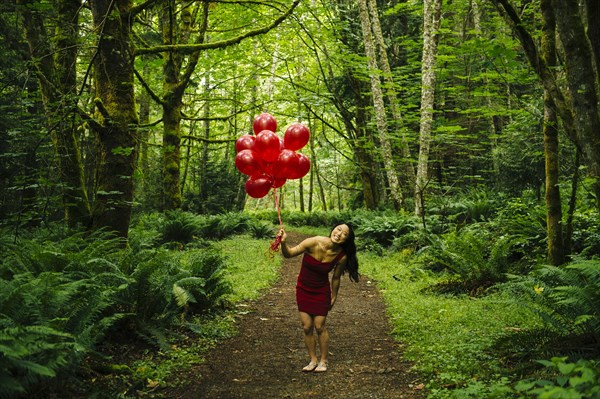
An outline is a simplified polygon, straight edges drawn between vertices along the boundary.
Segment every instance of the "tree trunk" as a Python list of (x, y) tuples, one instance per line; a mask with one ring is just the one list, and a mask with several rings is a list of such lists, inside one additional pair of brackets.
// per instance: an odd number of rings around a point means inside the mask
[(79, 45), (79, 11), (81, 7), (81, 0), (56, 0), (57, 20), (62, 22), (56, 25), (53, 43), (48, 39), (45, 23), (40, 13), (32, 13), (31, 0), (19, 0), (18, 4), (22, 6), (23, 23), (35, 73), (39, 79), (47, 120), (47, 127), (50, 132), (56, 156), (66, 221), (70, 228), (80, 224), (88, 226), (91, 214), (85, 182), (81, 157), (75, 134), (78, 126), (77, 113), (76, 64)]
[[(547, 212), (548, 256), (548, 263), (557, 266), (564, 262), (564, 254), (562, 228), (562, 210), (559, 186), (559, 156), (558, 119), (549, 90), (544, 90), (544, 129), (545, 179), (545, 197)], [(542, 30), (541, 47), (542, 55), (549, 67), (554, 67), (556, 63), (555, 19), (551, 8), (543, 5), (550, 0), (542, 0), (542, 6), (544, 22)]]
[[(405, 128), (400, 109), (392, 73), (387, 54), (387, 47), (384, 40), (381, 28), (376, 0), (367, 0), (373, 31), (375, 41), (377, 45), (379, 56), (379, 64), (381, 67), (385, 84), (385, 91), (388, 99), (389, 109), (393, 119), (392, 131), (397, 132), (400, 136), (401, 151), (402, 157), (402, 168), (404, 172), (404, 179), (411, 184), (414, 184), (415, 172), (411, 157), (409, 145), (407, 140)], [(401, 186), (406, 189), (410, 188), (409, 183)]]
[[(556, 19), (556, 29), (562, 45), (564, 67), (557, 73), (547, 66), (545, 61), (539, 54), (534, 37), (526, 28), (518, 13), (508, 0), (490, 0), (505, 18), (520, 41), (530, 63), (551, 95), (559, 116), (569, 137), (581, 151), (582, 160), (588, 167), (589, 174), (594, 180), (597, 210), (600, 211), (600, 116), (598, 102), (598, 92), (599, 76), (596, 68), (598, 41), (597, 32), (594, 27), (586, 33), (578, 0), (553, 0), (541, 3), (542, 13), (550, 7)], [(590, 7), (588, 3), (588, 19), (597, 13), (597, 3)], [(557, 82), (557, 76), (564, 76), (567, 88), (563, 87), (561, 82)]]
[(600, 68), (600, 22), (600, 2), (597, 0), (585, 0), (586, 7), (587, 33), (593, 51), (596, 70), (595, 68), (596, 76), (600, 75), (598, 68)]
[(371, 24), (367, 7), (366, 0), (359, 0), (360, 16), (363, 38), (368, 64), (376, 123), (380, 141), (382, 157), (394, 207), (399, 210), (403, 205), (403, 196), (402, 192), (394, 164), (392, 147), (388, 135), (388, 131), (387, 118), (386, 114), (376, 58)]
[(315, 174), (319, 190), (319, 196), (321, 200), (322, 204), (322, 210), (326, 212), (328, 211), (327, 206), (325, 192), (320, 176), (318, 167), (316, 162), (313, 162), (312, 167), (315, 171)]
[(573, 175), (571, 181), (571, 194), (569, 200), (569, 205), (566, 224), (565, 232), (565, 236), (564, 253), (565, 257), (571, 255), (572, 247), (573, 223), (577, 200), (577, 194), (579, 182), (580, 151), (577, 149), (575, 158)]
[(579, 2), (575, 0), (552, 0), (558, 33), (565, 55), (565, 67), (567, 80), (569, 88), (570, 106), (573, 111), (573, 119), (578, 138), (578, 145), (588, 166), (591, 177), (595, 180), (594, 187), (597, 207), (600, 212), (600, 117), (598, 99), (598, 77), (595, 67), (595, 58), (592, 46), (586, 35), (586, 29), (580, 14)]
[(100, 164), (94, 214), (94, 227), (107, 229), (116, 232), (119, 237), (127, 237), (131, 215), (133, 195), (133, 176), (135, 168), (137, 141), (136, 127), (138, 123), (134, 94), (133, 73), (133, 52), (130, 46), (131, 42), (130, 12), (132, 5), (132, 0), (92, 0), (90, 4), (93, 17), (95, 31), (102, 33), (99, 39), (97, 53), (94, 59), (95, 104), (98, 110), (99, 124), (93, 126), (97, 134), (100, 152), (99, 156)]
[(546, 92), (544, 98), (544, 145), (546, 178), (545, 183), (546, 193), (545, 197), (547, 210), (548, 257), (548, 263), (556, 266), (561, 265), (564, 261), (564, 255), (562, 229), (562, 211), (559, 184), (559, 156), (558, 151), (559, 147), (558, 134), (558, 119), (555, 111), (554, 106), (548, 93)]
[(420, 144), (415, 189), (415, 215), (423, 217), (425, 213), (424, 206), (425, 208), (424, 194), (428, 181), (428, 169), (430, 146), (432, 138), (433, 112), (435, 96), (435, 85), (436, 81), (435, 70), (435, 66), (437, 55), (437, 42), (435, 36), (440, 24), (442, 0), (424, 0), (423, 25), (423, 38), (422, 75), (422, 88), (420, 112)]
[[(206, 209), (205, 205), (208, 199), (209, 188), (207, 182), (207, 176), (209, 157), (209, 145), (208, 140), (210, 136), (210, 123), (209, 119), (210, 113), (210, 102), (207, 97), (204, 107), (204, 115), (205, 119), (203, 125), (203, 136), (204, 140), (202, 143), (202, 149), (200, 161), (200, 182), (199, 186), (200, 208), (202, 213), (205, 213)], [(207, 72), (205, 79), (205, 84), (204, 88), (206, 96), (209, 96), (210, 90), (210, 72)]]

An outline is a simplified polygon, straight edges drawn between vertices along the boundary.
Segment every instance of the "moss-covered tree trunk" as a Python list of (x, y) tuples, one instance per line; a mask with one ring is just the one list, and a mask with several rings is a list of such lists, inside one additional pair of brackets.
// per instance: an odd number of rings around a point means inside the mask
[[(548, 245), (547, 257), (550, 264), (557, 266), (564, 262), (564, 249), (562, 225), (562, 209), (559, 185), (559, 153), (558, 118), (551, 95), (548, 90), (544, 90), (544, 143), (545, 165), (545, 196), (547, 211), (547, 223)], [(550, 67), (556, 66), (555, 18), (551, 8), (544, 5), (550, 0), (541, 0), (544, 23), (542, 31), (542, 39), (541, 43), (542, 55)]]
[[(181, 176), (181, 128), (183, 101), (183, 96), (199, 59), (200, 51), (199, 49), (188, 56), (184, 73), (182, 70), (185, 54), (175, 51), (164, 52), (163, 83), (163, 97), (162, 101), (163, 113), (163, 208), (167, 210), (180, 208), (182, 203)], [(188, 44), (195, 24), (192, 13), (189, 6), (185, 5), (180, 9), (175, 0), (167, 0), (161, 12), (161, 28), (164, 45)], [(202, 22), (197, 40), (198, 43), (203, 43), (207, 25), (208, 11), (208, 3), (204, 2), (203, 7)]]
[(59, 23), (55, 25), (53, 35), (49, 35), (47, 23), (41, 10), (37, 10), (33, 0), (19, 0), (18, 4), (23, 6), (21, 10), (26, 38), (29, 45), (33, 68), (39, 80), (47, 119), (47, 127), (50, 132), (55, 151), (66, 221), (71, 228), (81, 223), (87, 226), (90, 218), (90, 207), (84, 181), (84, 176), (80, 153), (75, 134), (78, 128), (76, 74), (79, 34), (79, 13), (81, 6), (81, 0), (56, 0), (55, 5)]
[[(560, 42), (563, 62), (558, 72), (552, 69), (540, 55), (531, 27), (522, 21), (519, 13), (509, 0), (490, 0), (505, 18), (520, 41), (530, 63), (540, 78), (546, 90), (550, 93), (568, 136), (581, 151), (582, 161), (588, 168), (588, 173), (595, 180), (594, 187), (597, 207), (600, 212), (600, 106), (598, 102), (600, 79), (597, 62), (600, 54), (600, 30), (593, 24), (597, 24), (598, 5), (595, 0), (585, 1), (581, 6), (579, 0), (552, 0), (541, 3), (542, 15), (546, 12), (545, 8), (551, 8), (556, 20), (556, 29)], [(582, 14), (583, 9), (587, 11), (587, 20)]]
[(94, 211), (94, 227), (105, 228), (127, 238), (132, 209), (133, 193), (133, 176), (135, 168), (137, 141), (136, 128), (138, 124), (134, 94), (133, 73), (133, 53), (131, 47), (131, 22), (130, 13), (132, 5), (132, 0), (92, 0), (90, 4), (93, 17), (95, 31), (100, 33), (93, 69), (96, 97), (95, 102), (98, 112), (97, 124), (92, 125), (99, 141), (99, 157), (100, 163)]
[(600, 110), (598, 99), (598, 87), (599, 81), (595, 61), (594, 49), (586, 33), (586, 29), (581, 16), (579, 2), (575, 0), (552, 0), (552, 6), (556, 20), (557, 31), (565, 54), (565, 67), (567, 82), (569, 89), (569, 104), (572, 109), (574, 125), (577, 131), (577, 145), (581, 149), (585, 162), (588, 166), (591, 177), (595, 179), (594, 188), (596, 196), (598, 210), (600, 211)]

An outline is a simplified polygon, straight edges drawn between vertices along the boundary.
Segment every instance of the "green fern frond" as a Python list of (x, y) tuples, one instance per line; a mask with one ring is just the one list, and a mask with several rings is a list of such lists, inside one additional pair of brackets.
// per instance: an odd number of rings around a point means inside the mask
[(186, 290), (179, 285), (177, 284), (173, 284), (173, 294), (176, 302), (178, 306), (182, 308), (186, 306), (191, 302), (195, 302), (195, 300), (191, 294)]

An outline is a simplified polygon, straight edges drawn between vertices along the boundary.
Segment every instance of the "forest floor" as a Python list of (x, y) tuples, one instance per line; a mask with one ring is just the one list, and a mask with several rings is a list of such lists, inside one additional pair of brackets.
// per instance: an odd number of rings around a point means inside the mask
[[(248, 303), (239, 304), (238, 335), (224, 341), (206, 354), (206, 362), (188, 371), (189, 375), (177, 378), (188, 382), (177, 387), (165, 389), (164, 396), (170, 398), (210, 399), (259, 398), (326, 398), (330, 399), (343, 398), (415, 399), (426, 397), (423, 386), (418, 376), (410, 370), (411, 364), (402, 358), (402, 347), (390, 335), (391, 328), (386, 317), (385, 306), (375, 284), (364, 276), (357, 284), (350, 281), (347, 276), (343, 276), (338, 301), (328, 316), (327, 323), (330, 339), (328, 372), (322, 373), (305, 373), (300, 370), (309, 362), (295, 301), (295, 283), (300, 264), (300, 257), (284, 259), (277, 282), (260, 298)], [(297, 243), (305, 237), (290, 231), (287, 238), (291, 245)]]

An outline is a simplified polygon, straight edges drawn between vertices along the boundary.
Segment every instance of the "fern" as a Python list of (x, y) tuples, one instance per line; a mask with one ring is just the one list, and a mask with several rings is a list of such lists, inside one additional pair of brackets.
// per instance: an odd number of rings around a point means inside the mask
[(393, 243), (396, 238), (414, 231), (417, 227), (417, 221), (415, 218), (406, 216), (377, 216), (367, 220), (366, 218), (358, 228), (361, 238), (365, 240), (371, 240), (385, 247), (389, 247)]
[(253, 238), (258, 239), (272, 238), (275, 234), (273, 225), (269, 223), (265, 222), (256, 221), (248, 222), (247, 229), (248, 231)]
[(450, 273), (450, 278), (448, 282), (442, 283), (439, 287), (446, 286), (461, 290), (474, 292), (505, 280), (505, 275), (510, 267), (509, 256), (514, 243), (511, 238), (503, 237), (493, 241), (491, 233), (477, 225), (472, 225), (457, 232), (449, 233), (440, 238), (434, 238), (431, 245), (425, 247), (418, 253), (420, 261), (435, 271), (445, 271)]
[(600, 344), (600, 260), (578, 260), (564, 267), (558, 267), (546, 265), (537, 270), (532, 276), (513, 276), (513, 281), (505, 285), (503, 289), (513, 292), (519, 303), (533, 311), (545, 324), (564, 336), (572, 335), (577, 336), (590, 335), (596, 345)]
[(10, 396), (20, 393), (24, 393), (31, 386), (46, 378), (54, 377), (59, 370), (63, 369), (72, 362), (72, 354), (76, 353), (82, 349), (75, 341), (73, 336), (45, 326), (6, 327), (6, 323), (13, 324), (5, 319), (1, 319), (0, 324), (4, 326), (0, 331), (0, 396)]
[(165, 214), (165, 220), (161, 234), (161, 239), (163, 243), (177, 243), (186, 244), (192, 241), (200, 233), (201, 225), (196, 216), (190, 213), (181, 211), (171, 211)]

